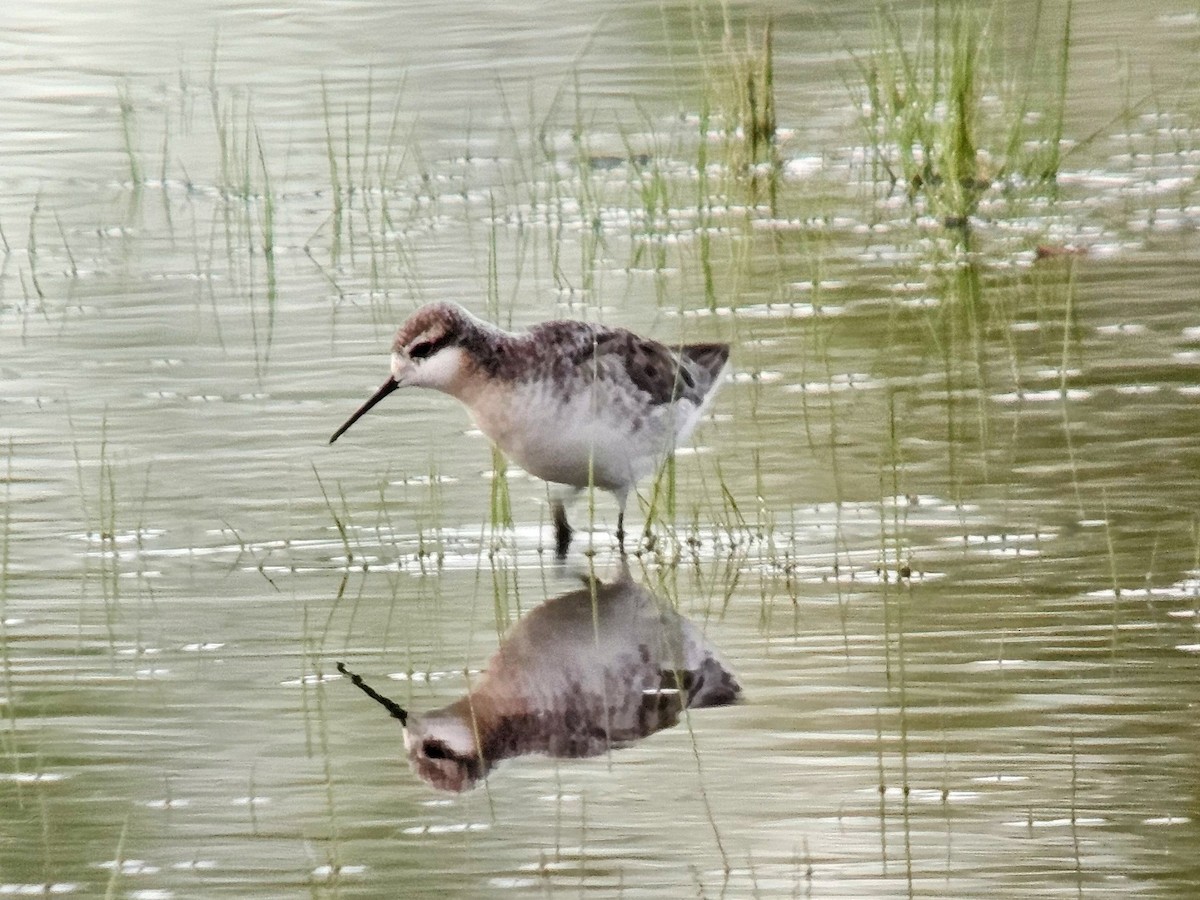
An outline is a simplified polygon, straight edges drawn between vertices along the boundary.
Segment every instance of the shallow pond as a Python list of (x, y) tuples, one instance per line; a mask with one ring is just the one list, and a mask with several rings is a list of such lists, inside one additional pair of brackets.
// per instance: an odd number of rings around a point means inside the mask
[[(934, 179), (890, 181), (901, 160), (864, 115), (888, 35), (871, 2), (819, 13), (782, 4), (397, 4), (362, 1), (274, 8), (232, 3), (26, 5), (6, 11), (0, 84), (0, 496), (0, 894), (160, 897), (603, 895), (869, 897), (1192, 896), (1200, 883), (1196, 705), (1200, 697), (1200, 309), (1197, 305), (1200, 131), (1191, 95), (1200, 19), (1189, 4), (1075, 4), (1056, 185), (991, 172), (964, 223), (936, 205)], [(617, 323), (664, 340), (733, 341), (733, 368), (709, 417), (657, 485), (645, 481), (630, 523), (654, 537), (620, 566), (611, 496), (575, 506), (583, 530), (566, 562), (554, 561), (545, 486), (502, 463), (452, 399), (419, 390), (395, 395), (332, 448), (328, 435), (383, 380), (392, 330), (420, 302), (452, 299), (509, 328), (560, 316)], [(419, 717), (479, 690), (498, 647), (523, 647), (546, 710), (559, 708), (565, 685), (601, 684), (610, 706), (582, 722), (614, 747), (545, 739), (498, 762), (472, 791), (441, 792), (408, 766), (400, 726), (335, 670), (339, 661)], [(1052, 145), (1061, 17), (1020, 2), (990, 18), (977, 90), (979, 134), (1022, 120), (1031, 155)], [(579, 642), (582, 589), (642, 612), (616, 624), (591, 623), (613, 659), (646, 645), (675, 647), (651, 672), (614, 678)], [(736, 100), (763, 69), (769, 20), (776, 138), (765, 157), (749, 158)], [(681, 698), (718, 674), (741, 686), (740, 702), (683, 708)], [(914, 43), (930, 16), (901, 3), (894, 21)]]

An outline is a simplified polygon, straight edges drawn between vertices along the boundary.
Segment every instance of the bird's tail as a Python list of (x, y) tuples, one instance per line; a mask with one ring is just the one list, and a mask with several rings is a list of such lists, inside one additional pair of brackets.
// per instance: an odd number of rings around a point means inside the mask
[(729, 359), (730, 345), (725, 343), (686, 344), (679, 349), (680, 356), (691, 364), (692, 374), (697, 380), (696, 389), (702, 397), (710, 394), (713, 383), (718, 379)]

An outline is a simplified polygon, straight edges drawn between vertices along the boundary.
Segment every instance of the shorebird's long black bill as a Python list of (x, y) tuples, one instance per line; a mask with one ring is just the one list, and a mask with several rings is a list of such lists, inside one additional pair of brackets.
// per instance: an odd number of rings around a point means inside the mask
[(408, 713), (401, 706), (390, 699), (379, 694), (364, 682), (360, 676), (348, 670), (343, 663), (337, 662), (337, 669), (343, 675), (350, 678), (352, 682), (369, 696), (385, 707), (391, 716), (399, 720), (402, 726), (407, 724)]
[(389, 378), (341, 427), (330, 437), (329, 444), (333, 443), (358, 420), (389, 394), (398, 389), (399, 385), (393, 378)]

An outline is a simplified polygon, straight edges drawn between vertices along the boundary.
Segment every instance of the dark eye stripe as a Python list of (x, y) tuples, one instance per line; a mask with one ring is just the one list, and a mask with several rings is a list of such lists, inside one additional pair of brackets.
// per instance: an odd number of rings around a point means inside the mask
[(413, 346), (408, 352), (409, 357), (413, 359), (424, 359), (432, 355), (453, 342), (453, 337), (448, 333), (433, 341), (423, 341)]

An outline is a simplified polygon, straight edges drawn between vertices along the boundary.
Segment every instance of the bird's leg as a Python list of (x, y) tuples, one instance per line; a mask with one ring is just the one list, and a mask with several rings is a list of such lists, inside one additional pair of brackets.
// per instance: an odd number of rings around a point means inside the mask
[(564, 503), (560, 500), (553, 500), (551, 505), (555, 534), (555, 550), (557, 558), (562, 559), (566, 557), (568, 548), (572, 538), (573, 530), (567, 520)]
[(620, 553), (622, 557), (625, 555), (624, 538), (625, 538), (624, 525), (624, 520), (627, 498), (627, 492), (623, 491), (616, 494), (619, 508), (616, 533)]

